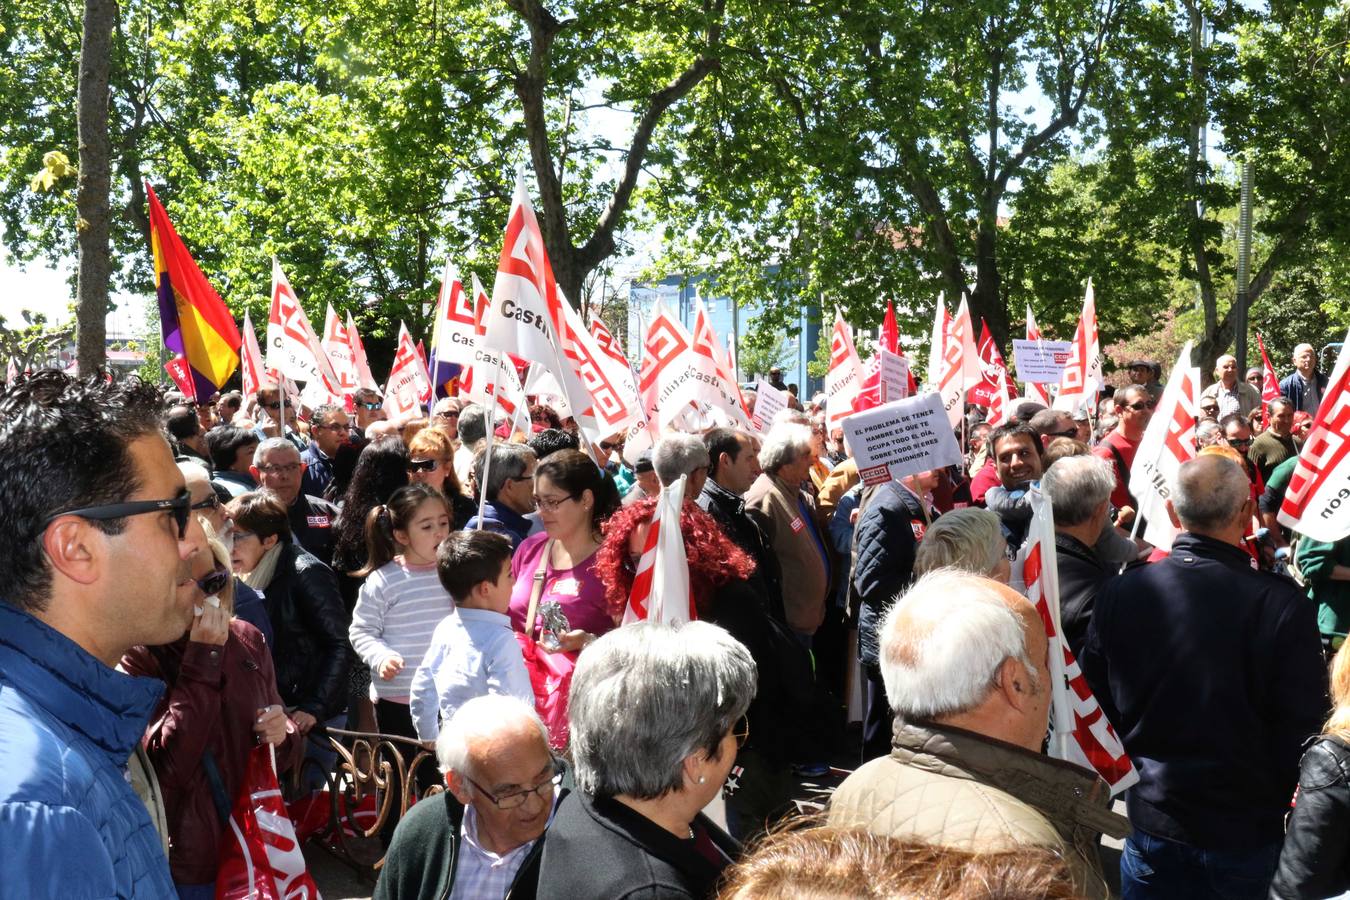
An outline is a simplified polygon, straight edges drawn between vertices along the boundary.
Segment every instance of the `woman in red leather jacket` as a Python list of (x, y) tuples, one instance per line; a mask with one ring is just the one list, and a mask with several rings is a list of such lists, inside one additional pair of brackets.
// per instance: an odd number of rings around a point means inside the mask
[(122, 659), (121, 668), (133, 675), (160, 678), (167, 686), (144, 737), (144, 747), (161, 785), (170, 835), (170, 869), (181, 898), (213, 897), (218, 867), (218, 849), (228, 813), (238, 795), (250, 750), (262, 740), (275, 744), (278, 769), (283, 771), (300, 760), (303, 740), (284, 712), (276, 684), (271, 656), (260, 632), (253, 625), (233, 617), (233, 583), (224, 547), (213, 541), (209, 552), (198, 552), (192, 561), (197, 614), (189, 632), (173, 644), (156, 647), (135, 646)]

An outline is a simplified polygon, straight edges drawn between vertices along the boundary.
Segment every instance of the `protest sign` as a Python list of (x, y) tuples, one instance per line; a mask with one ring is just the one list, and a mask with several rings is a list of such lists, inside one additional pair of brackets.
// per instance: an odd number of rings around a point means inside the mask
[(881, 398), (882, 404), (909, 397), (909, 361), (905, 357), (879, 347)]
[(961, 464), (962, 458), (939, 393), (931, 393), (897, 401), (852, 415), (842, 422), (846, 439), (853, 450), (861, 479), (869, 486), (931, 469)]
[(1036, 384), (1059, 383), (1064, 368), (1068, 360), (1072, 345), (1072, 341), (1033, 340), (1013, 339), (1012, 342), (1015, 365), (1018, 377), (1024, 382)]
[(787, 407), (788, 401), (788, 395), (786, 391), (782, 391), (763, 381), (758, 381), (756, 385), (756, 402), (752, 417), (752, 424), (759, 433), (766, 433), (771, 424), (774, 416), (781, 410)]

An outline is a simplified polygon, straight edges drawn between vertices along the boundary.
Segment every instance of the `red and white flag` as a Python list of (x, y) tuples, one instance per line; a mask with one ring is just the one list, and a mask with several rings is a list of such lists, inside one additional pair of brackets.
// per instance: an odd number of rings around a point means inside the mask
[[(940, 395), (951, 427), (959, 427), (964, 416), (964, 399), (967, 390), (980, 383), (982, 375), (979, 356), (975, 345), (972, 325), (966, 299), (962, 299), (954, 316), (948, 317), (939, 297), (939, 313), (942, 318), (944, 336), (941, 355), (935, 362), (930, 355), (930, 366), (936, 362), (938, 377), (934, 387)], [(934, 334), (936, 339), (938, 324), (935, 319)]]
[[(1042, 383), (1024, 382), (1024, 392), (1028, 399), (1050, 406), (1052, 400), (1047, 386)], [(1028, 303), (1026, 309), (1026, 319), (1025, 336), (1028, 341), (1042, 341), (1043, 336), (1035, 319), (1031, 308)]]
[(359, 388), (380, 391), (380, 385), (375, 379), (370, 369), (363, 342), (360, 336), (351, 313), (348, 313), (346, 319), (346, 331), (353, 358), (353, 364), (356, 370)]
[(225, 839), (220, 850), (220, 866), (216, 881), (216, 897), (246, 897), (252, 900), (320, 900), (318, 887), (307, 870), (306, 862), (276, 776), (274, 749), (270, 744), (261, 744), (250, 750), (240, 793), (229, 818)]
[(1059, 392), (1054, 402), (1054, 408), (1072, 412), (1085, 408), (1090, 409), (1103, 382), (1102, 358), (1099, 339), (1098, 322), (1095, 310), (1095, 294), (1090, 277), (1086, 289), (1083, 309), (1071, 344), (1069, 358), (1061, 376)]
[(319, 380), (330, 395), (341, 396), (341, 383), (277, 260), (273, 258), (273, 273), (272, 295), (267, 332), (266, 366), (286, 377), (308, 382)]
[(641, 403), (632, 370), (623, 356), (613, 345), (612, 335), (608, 335), (611, 346), (606, 347), (582, 321), (579, 312), (564, 301), (562, 308), (562, 344), (564, 361), (584, 390), (590, 402), (577, 421), (587, 439), (594, 445), (617, 433), (627, 431), (642, 415)]
[(1335, 543), (1350, 534), (1350, 450), (1350, 352), (1350, 335), (1347, 336), (1325, 390), (1311, 430), (1303, 445), (1278, 515), (1278, 521), (1287, 527), (1320, 542)]
[(854, 402), (862, 388), (863, 378), (863, 368), (856, 349), (851, 331), (840, 312), (837, 308), (831, 339), (831, 350), (829, 367), (825, 380), (826, 398), (826, 425), (831, 430), (840, 426), (843, 420), (854, 413)]
[(749, 427), (750, 416), (735, 380), (730, 362), (723, 354), (702, 298), (695, 295), (695, 323), (691, 336), (695, 360), (704, 379), (699, 391), (700, 396), (696, 402), (705, 417), (716, 423), (744, 428)]
[(322, 346), (337, 376), (342, 395), (351, 395), (360, 387), (353, 353), (347, 327), (330, 302), (327, 306)]
[(1181, 465), (1196, 457), (1195, 426), (1200, 390), (1200, 371), (1190, 364), (1192, 344), (1187, 341), (1177, 360), (1136, 452), (1130, 473), (1129, 490), (1139, 502), (1138, 514), (1144, 517), (1146, 525), (1141, 537), (1161, 550), (1170, 550), (1178, 531), (1172, 524), (1166, 508)]
[(395, 357), (384, 393), (384, 409), (391, 421), (421, 413), (430, 384), (423, 365), (405, 324), (401, 322)]
[(1051, 703), (1049, 755), (1094, 771), (1107, 782), (1115, 796), (1138, 781), (1139, 777), (1121, 741), (1099, 705), (1061, 631), (1057, 562), (1051, 501), (1036, 488), (1027, 495), (1034, 511), (1024, 549), (1019, 555), (1020, 573), (1026, 595), (1040, 615), (1048, 636)]
[[(496, 402), (497, 385), (506, 383), (500, 373), (515, 366), (503, 360), (500, 352), (482, 347), (485, 324), (484, 319), (491, 301), (475, 273), (471, 277), (473, 297), (453, 306), (451, 315), (456, 319), (454, 326), (447, 328), (452, 341), (457, 334), (467, 347), (472, 347), (471, 356), (460, 376), (460, 393), (466, 399), (486, 408)], [(465, 329), (464, 317), (469, 319)]]
[(1257, 335), (1259, 351), (1261, 355), (1263, 372), (1262, 385), (1262, 431), (1269, 427), (1269, 402), (1282, 396), (1278, 379), (1265, 349), (1260, 333), (1258, 331)]
[(690, 589), (688, 566), (680, 520), (687, 478), (682, 475), (678, 481), (661, 490), (637, 566), (622, 624), (645, 620), (678, 625), (696, 618)]
[(164, 364), (164, 368), (179, 390), (189, 399), (195, 402), (197, 398), (194, 381), (189, 364), (183, 355), (177, 355)]
[(969, 401), (978, 405), (990, 407), (1001, 381), (1005, 399), (1017, 398), (1016, 387), (1007, 371), (1003, 357), (985, 322), (982, 318), (978, 352), (981, 364), (981, 382), (970, 391)]
[(266, 367), (248, 311), (246, 310), (242, 329), (243, 337), (241, 352), (241, 369), (242, 391), (246, 398), (255, 396), (260, 389), (277, 387), (276, 375)]

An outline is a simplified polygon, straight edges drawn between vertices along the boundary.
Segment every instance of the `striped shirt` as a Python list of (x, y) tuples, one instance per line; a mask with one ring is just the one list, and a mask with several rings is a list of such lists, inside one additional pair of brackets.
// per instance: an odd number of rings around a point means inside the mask
[[(521, 866), (538, 840), (530, 841), (500, 855), (482, 847), (478, 840), (477, 813), (472, 805), (466, 805), (460, 831), (461, 847), (453, 885), (449, 900), (493, 900), (505, 898)], [(554, 811), (557, 804), (555, 792)]]
[[(377, 699), (408, 702), (413, 677), (429, 646), (437, 625), (454, 610), (454, 601), (439, 581), (435, 565), (412, 566), (397, 557), (369, 575), (362, 586), (353, 613), (349, 633), (350, 642), (360, 658), (372, 670), (372, 691)], [(386, 680), (379, 677), (378, 668), (395, 654), (403, 659), (403, 668), (392, 679)]]

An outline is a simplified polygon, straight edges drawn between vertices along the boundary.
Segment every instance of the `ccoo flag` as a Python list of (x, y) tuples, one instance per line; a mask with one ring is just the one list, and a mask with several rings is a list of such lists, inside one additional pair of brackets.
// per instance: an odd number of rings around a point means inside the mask
[(157, 295), (164, 343), (169, 350), (184, 357), (191, 373), (195, 396), (206, 399), (222, 388), (238, 366), (241, 336), (229, 310), (200, 270), (177, 234), (164, 209), (150, 185), (146, 183), (149, 210), (151, 250), (155, 269)]

